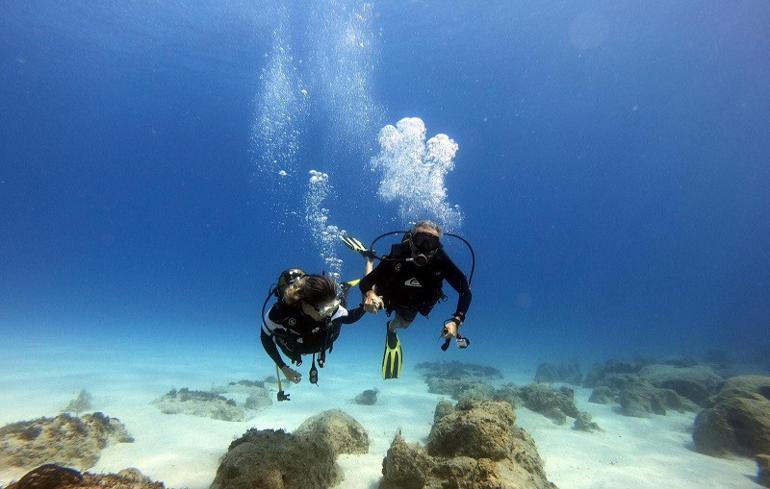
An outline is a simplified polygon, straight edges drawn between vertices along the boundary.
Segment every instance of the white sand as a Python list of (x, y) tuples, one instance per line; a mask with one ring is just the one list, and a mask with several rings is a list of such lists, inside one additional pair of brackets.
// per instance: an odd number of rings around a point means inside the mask
[[(424, 442), (430, 430), (435, 404), (442, 397), (430, 394), (414, 371), (407, 370), (399, 381), (380, 381), (375, 350), (359, 351), (361, 362), (334, 353), (320, 373), (320, 387), (303, 383), (290, 389), (292, 401), (273, 405), (248, 422), (234, 423), (182, 415), (164, 415), (148, 403), (174, 387), (204, 390), (233, 380), (261, 378), (272, 373), (271, 367), (255, 345), (247, 345), (238, 354), (209, 345), (193, 348), (127, 352), (101, 350), (100, 354), (50, 349), (15, 350), (0, 366), (0, 425), (41, 416), (55, 416), (83, 387), (93, 394), (94, 409), (120, 419), (135, 438), (135, 442), (109, 446), (91, 472), (115, 472), (127, 467), (136, 467), (151, 478), (165, 482), (168, 487), (208, 488), (229, 443), (251, 427), (295, 429), (304, 419), (325, 409), (342, 408), (365, 426), (372, 441), (369, 454), (361, 456), (342, 455), (338, 460), (346, 476), (339, 488), (376, 488), (381, 476), (381, 462), (394, 435), (400, 428), (407, 440)], [(754, 462), (746, 459), (721, 460), (694, 453), (689, 432), (694, 415), (675, 414), (644, 419), (628, 418), (615, 413), (612, 407), (587, 403), (590, 390), (577, 390), (578, 407), (590, 412), (605, 432), (587, 434), (569, 429), (570, 425), (558, 426), (538, 414), (519, 408), (516, 422), (531, 432), (543, 457), (548, 478), (563, 489), (683, 488), (757, 488)], [(376, 386), (381, 392), (376, 406), (359, 406), (349, 401), (362, 390)], [(506, 373), (506, 381), (527, 384), (532, 375), (524, 368)], [(5, 485), (24, 474), (20, 471), (0, 466), (0, 485)], [(299, 368), (306, 375), (309, 364)]]

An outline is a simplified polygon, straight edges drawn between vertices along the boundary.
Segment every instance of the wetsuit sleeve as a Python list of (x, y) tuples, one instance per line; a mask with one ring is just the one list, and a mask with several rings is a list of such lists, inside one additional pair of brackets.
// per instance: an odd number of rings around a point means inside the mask
[(283, 368), (286, 364), (283, 360), (280, 354), (273, 338), (273, 331), (284, 328), (274, 320), (279, 314), (277, 305), (274, 305), (263, 319), (263, 325), (261, 329), (261, 340), (263, 347), (266, 352), (279, 368)]
[(261, 332), (261, 340), (263, 347), (266, 352), (279, 368), (283, 368), (286, 364), (283, 360), (274, 341), (272, 336), (267, 334), (263, 329)]
[(351, 324), (356, 322), (366, 313), (362, 305), (360, 305), (353, 309), (348, 310), (347, 315), (341, 317), (336, 320), (339, 324)]
[(444, 275), (447, 281), (459, 294), (455, 316), (464, 321), (472, 299), (472, 293), (467, 279), (465, 275), (454, 263), (449, 257), (445, 255), (444, 266)]
[(369, 274), (362, 278), (359, 284), (359, 288), (363, 297), (365, 297), (367, 292), (373, 288), (383, 274), (385, 267), (385, 262), (381, 261)]

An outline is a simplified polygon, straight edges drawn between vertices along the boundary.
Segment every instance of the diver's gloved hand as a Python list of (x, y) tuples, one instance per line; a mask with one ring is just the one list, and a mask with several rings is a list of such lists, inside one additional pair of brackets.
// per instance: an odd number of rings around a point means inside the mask
[(364, 310), (371, 313), (376, 313), (385, 306), (382, 297), (378, 296), (373, 290), (369, 290), (366, 294), (363, 304)]
[(299, 383), (301, 379), (302, 375), (298, 372), (288, 366), (284, 366), (280, 369), (288, 381), (295, 383)]

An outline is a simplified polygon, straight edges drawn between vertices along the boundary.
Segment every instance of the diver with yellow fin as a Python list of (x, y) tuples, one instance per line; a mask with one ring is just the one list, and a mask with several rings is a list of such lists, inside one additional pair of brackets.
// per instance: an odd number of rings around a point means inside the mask
[[(341, 239), (344, 244), (364, 257), (366, 261), (365, 275), (358, 284), (364, 298), (363, 307), (367, 312), (376, 313), (381, 309), (385, 310), (389, 318), (394, 311), (395, 317), (386, 322), (386, 341), (382, 364), (382, 375), (384, 379), (399, 378), (403, 363), (403, 350), (396, 331), (400, 328), (407, 328), (419, 313), (426, 317), (438, 301), (446, 298), (441, 287), (445, 279), (458, 294), (457, 307), (452, 317), (444, 322), (440, 337), (446, 339), (441, 350), (447, 350), (452, 338), (456, 339), (458, 347), (465, 348), (471, 342), (457, 331), (464, 321), (472, 299), (470, 284), (475, 266), (475, 256), (469, 243), (461, 237), (453, 234), (447, 234), (464, 242), (470, 250), (473, 262), (469, 279), (454, 263), (444, 250), (441, 239), (444, 234), (436, 223), (426, 220), (415, 223), (409, 231), (393, 231), (377, 237), (372, 243), (372, 247), (382, 237), (395, 234), (403, 234), (401, 242), (393, 245), (389, 254), (380, 257), (356, 238), (344, 235)], [(373, 268), (374, 259), (381, 261)]]

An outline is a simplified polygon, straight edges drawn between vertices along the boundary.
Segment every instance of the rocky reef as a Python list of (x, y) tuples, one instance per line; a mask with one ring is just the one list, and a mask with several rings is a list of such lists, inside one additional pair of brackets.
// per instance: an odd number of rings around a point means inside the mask
[(292, 434), (281, 430), (262, 430), (252, 429), (231, 443), (219, 466), (210, 489), (326, 489), (342, 481), (342, 473), (336, 462), (337, 455), (344, 453), (367, 453), (369, 445), (368, 434), (356, 420), (342, 411), (331, 410), (309, 418)]
[(356, 396), (353, 400), (356, 404), (365, 405), (373, 405), (377, 403), (378, 390), (376, 388), (365, 390)]
[(227, 421), (243, 421), (247, 418), (244, 409), (237, 405), (235, 401), (218, 394), (210, 392), (191, 390), (183, 388), (179, 390), (173, 389), (161, 397), (151, 402), (164, 414), (185, 414)]
[(770, 454), (770, 376), (747, 375), (730, 378), (726, 381), (718, 393), (709, 400), (709, 405), (698, 414), (694, 424), (693, 439), (696, 450), (702, 453), (715, 456), (726, 456), (731, 454), (747, 456)]
[(766, 487), (770, 487), (770, 455), (763, 454), (756, 456), (756, 460), (758, 468), (757, 478), (757, 482), (762, 485)]
[(613, 360), (594, 366), (585, 378), (584, 385), (595, 388), (589, 401), (604, 404), (615, 403), (619, 404), (621, 414), (636, 417), (647, 417), (653, 414), (665, 415), (669, 410), (681, 412), (694, 412), (707, 403), (710, 396), (716, 392), (725, 380), (707, 365), (695, 364), (689, 359), (677, 359), (665, 364), (661, 363), (628, 362)]
[(7, 489), (137, 489), (164, 489), (164, 484), (160, 482), (155, 482), (146, 477), (138, 470), (134, 468), (125, 469), (115, 474), (101, 474), (81, 473), (72, 469), (53, 464), (47, 464), (36, 468), (25, 475), (17, 481), (10, 484)]
[(230, 382), (225, 385), (213, 386), (210, 391), (192, 390), (188, 388), (173, 389), (151, 403), (166, 414), (186, 414), (233, 422), (244, 421), (252, 418), (258, 412), (272, 406), (272, 399), (270, 391), (266, 385), (269, 379), (263, 380), (250, 380), (244, 379), (236, 382)]
[(537, 368), (534, 378), (535, 383), (566, 383), (581, 386), (583, 377), (579, 365), (575, 362), (569, 362), (571, 363), (559, 364), (541, 363)]
[(363, 454), (369, 451), (369, 439), (367, 433), (361, 424), (350, 415), (339, 409), (332, 409), (306, 419), (293, 434), (310, 439), (317, 439), (329, 446), (335, 455), (340, 454)]
[(43, 417), (29, 421), (23, 421), (9, 424), (0, 428), (0, 466), (7, 466), (29, 469), (52, 462), (83, 469), (93, 467), (100, 457), (101, 451), (109, 445), (134, 441), (118, 419), (109, 417), (99, 412), (78, 417), (67, 414), (62, 414), (52, 418)]
[(88, 411), (92, 409), (92, 398), (91, 394), (84, 389), (82, 389), (77, 396), (68, 403), (62, 411), (63, 412), (73, 412), (77, 415), (83, 412)]
[(577, 409), (574, 399), (574, 390), (564, 386), (555, 388), (543, 383), (537, 383), (526, 386), (516, 386), (508, 383), (497, 388), (487, 381), (500, 379), (501, 375), (496, 369), (457, 362), (446, 364), (421, 364), (421, 372), (430, 392), (448, 395), (459, 401), (472, 400), (485, 401), (492, 400), (508, 402), (513, 409), (521, 406), (544, 415), (557, 424), (564, 425), (569, 417), (581, 420), (573, 425), (575, 429), (583, 431), (596, 431), (600, 429), (592, 420), (589, 414)]
[(455, 362), (427, 362), (418, 364), (416, 368), (427, 384), (429, 392), (439, 394), (449, 395), (454, 399), (470, 398), (483, 400), (492, 398), (495, 389), (489, 382), (501, 379), (503, 375), (496, 369), (492, 367), (453, 361)]
[(383, 461), (381, 489), (442, 489), (446, 488), (491, 489), (556, 489), (555, 485), (547, 480), (542, 463), (534, 442), (524, 430), (515, 426), (515, 415), (510, 403), (498, 401), (480, 401), (465, 399), (453, 407), (441, 403), (437, 406), (434, 423), (426, 447), (407, 443), (400, 434), (396, 435)]

